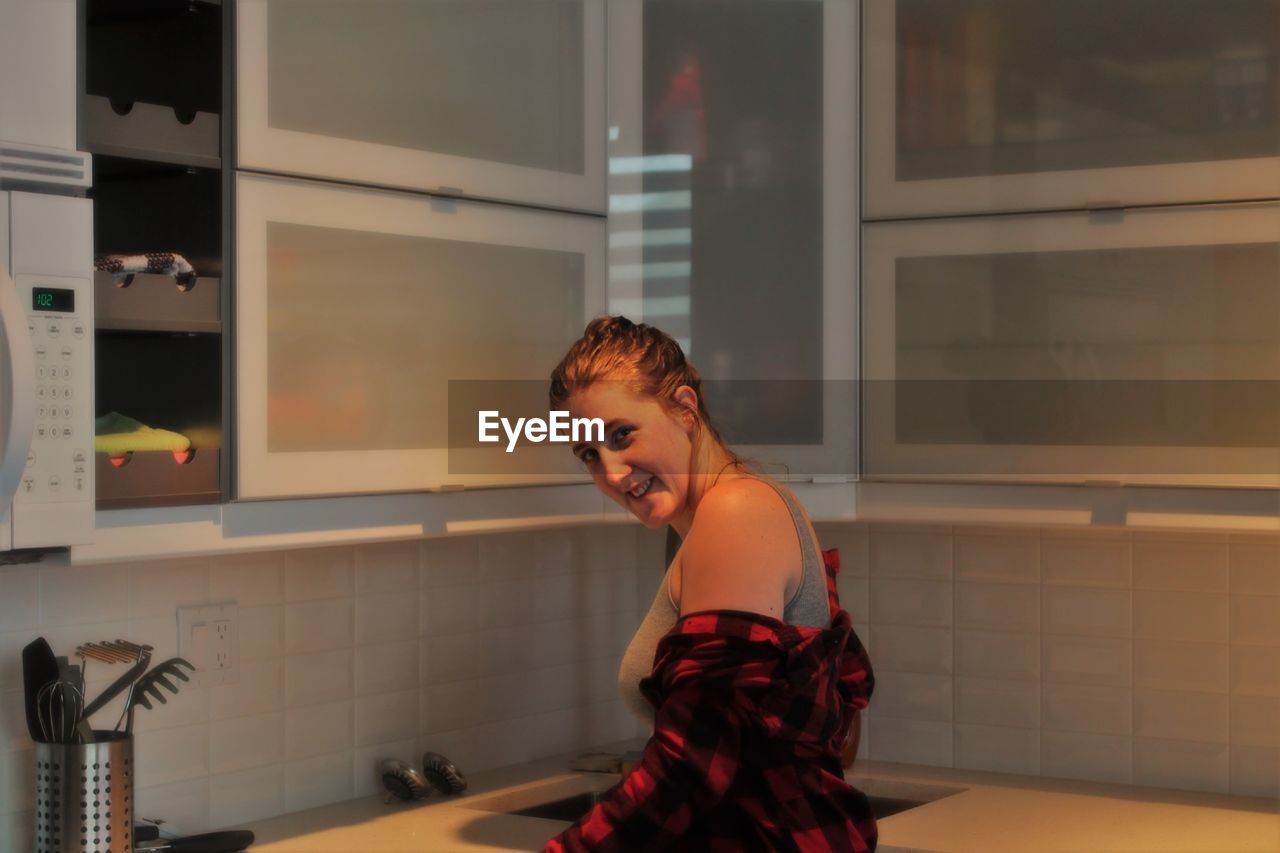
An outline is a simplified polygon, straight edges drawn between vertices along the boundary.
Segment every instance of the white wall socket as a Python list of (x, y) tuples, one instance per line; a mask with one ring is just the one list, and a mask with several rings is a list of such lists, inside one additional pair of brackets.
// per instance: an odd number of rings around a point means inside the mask
[(238, 605), (234, 602), (226, 604), (183, 607), (178, 608), (178, 653), (196, 668), (195, 682), (205, 687), (238, 682), (239, 647), (238, 642)]

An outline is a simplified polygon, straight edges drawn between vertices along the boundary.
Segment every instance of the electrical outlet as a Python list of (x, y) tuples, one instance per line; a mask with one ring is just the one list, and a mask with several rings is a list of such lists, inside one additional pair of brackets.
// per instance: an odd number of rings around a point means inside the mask
[(195, 668), (195, 681), (202, 686), (213, 686), (238, 682), (238, 605), (232, 602), (226, 604), (202, 606), (182, 607), (178, 609), (178, 641), (179, 655), (189, 661)]

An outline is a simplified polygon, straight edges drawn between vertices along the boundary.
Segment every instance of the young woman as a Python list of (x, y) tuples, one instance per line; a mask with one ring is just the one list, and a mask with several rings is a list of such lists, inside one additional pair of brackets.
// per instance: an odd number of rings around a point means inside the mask
[(604, 440), (583, 442), (572, 447), (599, 489), (652, 529), (670, 525), (683, 540), (650, 610), (624, 657), (619, 680), (627, 704), (655, 727), (640, 764), (583, 819), (548, 844), (547, 851), (731, 850), (736, 851), (861, 851), (875, 849), (876, 827), (865, 797), (844, 781), (840, 751), (856, 749), (857, 715), (871, 695), (873, 679), (866, 655), (835, 595), (836, 552), (820, 555), (812, 527), (794, 496), (781, 485), (751, 471), (724, 443), (707, 414), (698, 374), (672, 339), (655, 328), (617, 316), (593, 320), (551, 375), (551, 408), (605, 422)]

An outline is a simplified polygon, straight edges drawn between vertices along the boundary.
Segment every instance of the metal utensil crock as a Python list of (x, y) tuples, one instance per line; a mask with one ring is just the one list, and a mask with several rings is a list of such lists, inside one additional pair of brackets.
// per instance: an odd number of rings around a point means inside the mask
[(133, 853), (133, 738), (121, 733), (94, 731), (94, 742), (82, 744), (37, 743), (35, 751), (36, 797), (35, 822), (36, 853)]

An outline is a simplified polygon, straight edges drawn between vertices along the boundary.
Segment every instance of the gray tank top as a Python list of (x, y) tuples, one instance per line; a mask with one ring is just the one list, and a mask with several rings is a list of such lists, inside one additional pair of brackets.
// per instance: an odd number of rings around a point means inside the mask
[[(637, 630), (623, 656), (619, 673), (619, 688), (624, 703), (633, 714), (645, 722), (653, 723), (653, 708), (639, 691), (639, 681), (651, 673), (657, 645), (660, 639), (674, 627), (679, 617), (678, 609), (671, 595), (669, 585), (671, 570), (669, 566), (647, 615)], [(809, 533), (805, 518), (797, 500), (788, 489), (766, 478), (757, 478), (773, 487), (788, 507), (800, 542), (803, 564), (802, 580), (794, 596), (784, 605), (783, 621), (789, 624), (820, 628), (829, 625), (831, 617), (823, 565), (816, 543)]]

